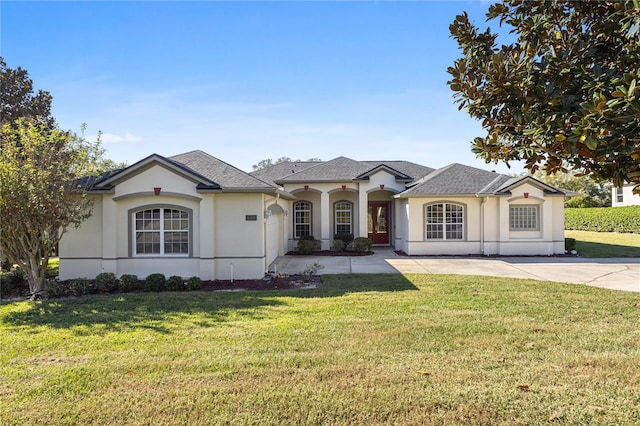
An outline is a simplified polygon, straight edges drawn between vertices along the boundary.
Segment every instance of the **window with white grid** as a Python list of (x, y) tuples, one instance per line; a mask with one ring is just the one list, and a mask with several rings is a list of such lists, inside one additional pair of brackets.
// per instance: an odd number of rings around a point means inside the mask
[(464, 206), (450, 203), (437, 203), (425, 206), (425, 238), (428, 240), (464, 240)]
[(183, 210), (170, 208), (153, 208), (133, 212), (134, 231), (133, 255), (179, 256), (184, 256), (189, 254), (189, 241), (190, 223), (189, 212)]
[(352, 214), (353, 206), (351, 202), (345, 201), (339, 201), (334, 204), (335, 234), (339, 234), (343, 233), (352, 234)]
[(514, 206), (510, 206), (510, 229), (516, 231), (524, 231), (539, 230), (539, 215), (538, 206), (532, 205), (516, 205)]
[(294, 238), (300, 238), (300, 237), (312, 235), (311, 228), (311, 203), (307, 201), (299, 201), (294, 204)]

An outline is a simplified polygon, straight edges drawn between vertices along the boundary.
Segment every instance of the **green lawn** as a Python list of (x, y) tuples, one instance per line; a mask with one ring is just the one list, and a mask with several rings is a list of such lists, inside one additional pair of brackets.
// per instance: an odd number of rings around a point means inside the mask
[(565, 237), (576, 239), (576, 248), (579, 254), (586, 257), (594, 258), (603, 257), (601, 258), (612, 257), (640, 257), (640, 234), (608, 232), (598, 232), (569, 230), (565, 230)]
[(275, 292), (121, 294), (42, 302), (0, 304), (0, 425), (104, 425), (108, 424), (151, 425), (209, 424), (250, 425), (430, 425), (471, 424), (475, 425), (590, 424), (640, 425), (640, 297), (636, 294), (576, 285), (487, 277), (390, 274), (386, 275), (328, 275), (319, 289)]

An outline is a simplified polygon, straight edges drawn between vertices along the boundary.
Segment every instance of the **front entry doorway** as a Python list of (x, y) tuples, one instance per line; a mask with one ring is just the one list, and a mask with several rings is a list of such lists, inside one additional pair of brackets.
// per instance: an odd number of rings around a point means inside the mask
[(368, 202), (368, 237), (372, 240), (373, 244), (380, 245), (388, 245), (390, 240), (389, 237), (390, 211), (390, 202), (376, 202)]

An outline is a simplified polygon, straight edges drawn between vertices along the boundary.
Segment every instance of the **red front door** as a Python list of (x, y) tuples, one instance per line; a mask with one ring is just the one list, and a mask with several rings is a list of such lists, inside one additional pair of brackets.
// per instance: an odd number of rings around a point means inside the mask
[(368, 202), (368, 237), (372, 240), (373, 244), (381, 244), (379, 245), (389, 244), (390, 204), (389, 202)]

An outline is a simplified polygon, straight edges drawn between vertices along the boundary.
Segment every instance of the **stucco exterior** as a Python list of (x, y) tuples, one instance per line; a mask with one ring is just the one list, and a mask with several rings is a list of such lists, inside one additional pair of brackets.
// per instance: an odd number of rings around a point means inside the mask
[(640, 194), (634, 194), (633, 189), (636, 185), (628, 184), (621, 187), (612, 187), (612, 206), (614, 207), (631, 206), (640, 205)]
[(252, 279), (263, 277), (277, 257), (296, 249), (299, 239), (307, 235), (319, 240), (323, 250), (329, 250), (337, 233), (346, 232), (358, 237), (370, 237), (375, 245), (390, 246), (409, 255), (550, 255), (564, 253), (564, 192), (529, 177), (516, 178), (456, 164), (437, 170), (407, 162), (359, 162), (342, 157), (322, 163), (285, 164), (269, 170), (247, 174), (199, 150), (169, 158), (153, 155), (123, 170), (98, 179), (90, 192), (94, 202), (93, 215), (77, 229), (69, 230), (60, 243), (60, 278), (67, 279), (80, 277), (93, 278), (100, 273), (135, 274), (142, 278), (154, 273), (186, 277), (197, 276), (205, 280)]

